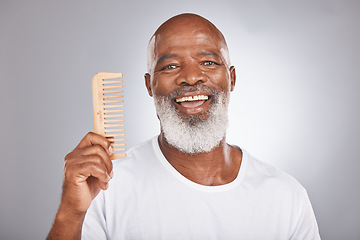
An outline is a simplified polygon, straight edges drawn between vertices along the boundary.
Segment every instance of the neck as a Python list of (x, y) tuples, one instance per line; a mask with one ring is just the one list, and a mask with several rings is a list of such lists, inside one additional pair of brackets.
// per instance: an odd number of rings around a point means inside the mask
[(204, 185), (212, 186), (226, 184), (232, 182), (236, 177), (240, 167), (242, 156), (241, 150), (237, 148), (227, 144), (224, 138), (217, 147), (206, 153), (190, 154), (182, 152), (169, 144), (161, 133), (158, 140), (160, 148), (168, 162), (182, 175), (192, 181)]

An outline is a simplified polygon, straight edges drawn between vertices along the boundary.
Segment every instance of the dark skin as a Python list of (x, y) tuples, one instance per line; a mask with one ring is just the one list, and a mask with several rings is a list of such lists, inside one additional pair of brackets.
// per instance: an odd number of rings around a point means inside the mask
[(64, 177), (63, 186), (62, 199), (51, 230), (48, 235), (47, 239), (80, 239), (82, 226), (86, 212), (92, 201), (100, 191), (108, 189), (108, 183), (112, 177), (112, 164), (110, 157), (112, 151), (109, 140), (95, 133), (89, 132), (80, 142), (76, 148), (65, 157)]
[[(149, 61), (150, 65), (149, 73), (145, 74), (145, 82), (150, 96), (165, 96), (186, 86), (202, 85), (217, 91), (232, 91), (234, 87), (236, 78), (234, 66), (229, 66), (227, 46), (224, 39), (219, 31), (210, 23), (206, 20), (192, 15), (182, 15), (177, 18), (171, 20), (162, 25), (155, 34), (150, 43)], [(218, 146), (208, 153), (202, 153), (193, 155), (181, 152), (176, 148), (167, 143), (162, 131), (159, 137), (159, 145), (165, 157), (173, 167), (185, 177), (199, 184), (212, 186), (225, 184), (233, 181), (236, 177), (240, 167), (242, 157), (242, 153), (238, 148), (231, 146), (226, 143), (224, 138)], [(194, 107), (184, 107), (177, 103), (173, 99), (172, 104), (184, 115), (198, 114), (206, 118), (211, 104), (211, 100), (205, 101), (202, 105)], [(179, 96), (209, 95), (208, 93), (198, 92), (186, 92)]]
[[(221, 34), (210, 22), (196, 15), (188, 14), (177, 16), (169, 20), (160, 27), (154, 35), (149, 45), (150, 52), (149, 65), (149, 73), (145, 74), (145, 82), (150, 96), (157, 95), (164, 96), (185, 86), (193, 86), (199, 84), (218, 91), (232, 91), (235, 84), (235, 68), (229, 65), (227, 46)], [(80, 239), (82, 226), (86, 212), (92, 201), (101, 190), (107, 190), (109, 181), (112, 177), (112, 163), (109, 157), (112, 153), (108, 139), (94, 133), (88, 133), (81, 141), (77, 147), (65, 157), (64, 177), (62, 199), (52, 227), (46, 239)], [(238, 148), (228, 145), (224, 138), (219, 145), (210, 152), (193, 155), (184, 153), (167, 143), (161, 131), (159, 138), (160, 149), (170, 164), (186, 178), (203, 185), (222, 185), (233, 181), (236, 177), (240, 167), (242, 157), (242, 153)], [(183, 115), (199, 114), (205, 119), (211, 104), (211, 95), (209, 99), (199, 106), (193, 107), (186, 107), (172, 101)], [(197, 91), (183, 93), (181, 97), (210, 94)]]

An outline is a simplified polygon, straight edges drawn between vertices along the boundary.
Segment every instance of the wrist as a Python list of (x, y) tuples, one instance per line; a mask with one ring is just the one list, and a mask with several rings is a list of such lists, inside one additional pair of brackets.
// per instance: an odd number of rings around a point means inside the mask
[(85, 213), (75, 213), (67, 208), (65, 207), (67, 206), (60, 205), (60, 206), (56, 215), (55, 218), (53, 225), (48, 235), (47, 240), (58, 240), (77, 239), (81, 239), (81, 235), (83, 220), (84, 222)]
[(78, 222), (82, 223), (84, 219), (86, 212), (87, 211), (81, 212), (75, 211), (72, 209), (66, 206), (66, 204), (60, 204), (58, 211), (56, 215), (56, 219), (60, 221), (71, 222)]

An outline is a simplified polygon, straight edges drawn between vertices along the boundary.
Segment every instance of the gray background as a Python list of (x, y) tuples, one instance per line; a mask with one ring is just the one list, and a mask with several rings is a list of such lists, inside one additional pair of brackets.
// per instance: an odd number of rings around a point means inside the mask
[(92, 113), (91, 80), (95, 73), (101, 71), (124, 72), (126, 84), (127, 144), (129, 148), (159, 133), (159, 127), (152, 101), (145, 90), (143, 76), (146, 70), (146, 49), (148, 40), (156, 28), (169, 17), (184, 12), (195, 12), (208, 18), (222, 30), (228, 42), (232, 61), (237, 70), (237, 85), (232, 95), (228, 141), (240, 146), (259, 158), (286, 171), (298, 179), (307, 189), (313, 205), (323, 239), (360, 239), (360, 176), (359, 172), (360, 136), (359, 82), (360, 54), (360, 1), (212, 1), (76, 1), (50, 1), (44, 0), (22, 1), (1, 0), (0, 7), (1, 138), (0, 192), (0, 239), (43, 239), (49, 230), (60, 200), (64, 157), (93, 126)]

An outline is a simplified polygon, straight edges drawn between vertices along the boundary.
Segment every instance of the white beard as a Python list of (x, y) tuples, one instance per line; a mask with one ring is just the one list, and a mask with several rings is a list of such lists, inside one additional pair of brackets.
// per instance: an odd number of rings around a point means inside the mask
[(201, 88), (201, 90), (204, 90), (212, 94), (210, 110), (205, 119), (201, 116), (197, 115), (188, 116), (180, 113), (171, 101), (174, 97), (179, 95), (179, 92), (170, 94), (168, 97), (160, 96), (154, 96), (155, 105), (158, 117), (159, 116), (161, 128), (165, 138), (168, 143), (182, 152), (191, 154), (195, 154), (209, 152), (214, 148), (219, 145), (226, 135), (228, 120), (228, 114), (227, 114), (229, 99), (229, 92), (216, 92), (207, 89)]

